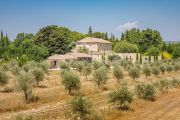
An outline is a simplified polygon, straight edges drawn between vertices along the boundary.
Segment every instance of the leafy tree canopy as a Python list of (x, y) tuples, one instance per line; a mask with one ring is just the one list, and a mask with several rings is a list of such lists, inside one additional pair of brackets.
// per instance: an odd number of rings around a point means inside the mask
[(83, 35), (77, 32), (73, 32), (68, 29), (69, 28), (60, 27), (52, 25), (50, 26), (48, 26), (41, 29), (35, 34), (34, 40), (35, 44), (44, 46), (48, 49), (49, 55), (56, 54), (64, 54), (70, 51), (74, 45), (73, 42), (80, 39), (84, 37)]
[(114, 50), (115, 52), (120, 53), (133, 53), (138, 51), (138, 49), (137, 45), (129, 43), (130, 42), (124, 41), (120, 41), (122, 42), (119, 42), (115, 45)]
[(136, 44), (140, 49), (142, 52), (146, 52), (149, 47), (156, 47), (160, 49), (163, 47), (163, 40), (160, 34), (157, 30), (150, 29), (146, 29), (141, 31), (138, 29), (133, 28), (133, 29), (125, 31), (126, 32), (122, 33), (121, 38), (122, 41), (125, 40), (132, 44)]
[(159, 49), (155, 47), (152, 47), (147, 50), (148, 55), (154, 56), (158, 56), (160, 54), (160, 50)]
[(180, 44), (178, 44), (174, 47), (173, 54), (173, 59), (176, 59), (180, 57)]

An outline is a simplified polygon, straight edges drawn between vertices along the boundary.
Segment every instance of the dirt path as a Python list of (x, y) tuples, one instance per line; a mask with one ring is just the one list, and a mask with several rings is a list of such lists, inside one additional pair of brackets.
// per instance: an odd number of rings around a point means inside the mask
[(119, 120), (180, 120), (180, 90), (176, 91), (172, 91), (169, 93), (162, 96), (154, 102), (148, 104), (132, 113), (127, 115), (128, 116), (122, 115), (124, 116), (119, 115), (118, 117), (117, 113), (115, 116), (117, 117), (114, 119)]
[(140, 117), (139, 115), (138, 119), (145, 120), (180, 120), (180, 91), (177, 92), (163, 96), (156, 102), (153, 103), (144, 108), (142, 112), (140, 112)]
[[(67, 101), (66, 102), (62, 101), (60, 102), (59, 102), (52, 104), (47, 104), (40, 106), (41, 107), (26, 110), (15, 112), (3, 113), (5, 114), (0, 115), (0, 120), (11, 120), (15, 118), (16, 116), (21, 115), (26, 116), (41, 117), (45, 118), (47, 116), (49, 117), (51, 114), (52, 116), (56, 114), (61, 117), (62, 120), (66, 118), (63, 118), (65, 110), (66, 110), (69, 105)], [(105, 91), (103, 94), (99, 94), (90, 96), (89, 98), (93, 103), (95, 105), (100, 106), (101, 103), (101, 106), (107, 103), (107, 99), (103, 99), (106, 98), (107, 94)]]

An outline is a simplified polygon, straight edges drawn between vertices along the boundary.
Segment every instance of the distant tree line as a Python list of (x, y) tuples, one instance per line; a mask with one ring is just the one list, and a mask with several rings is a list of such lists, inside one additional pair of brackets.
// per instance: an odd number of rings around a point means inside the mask
[(133, 29), (125, 31), (121, 36), (120, 39), (116, 38), (114, 34), (109, 34), (106, 32), (93, 32), (93, 30), (91, 26), (89, 28), (87, 34), (83, 34), (75, 31), (71, 31), (70, 29), (53, 25), (49, 26), (47, 26), (42, 28), (36, 33), (34, 35), (30, 33), (18, 33), (16, 37), (13, 41), (8, 38), (7, 34), (4, 34), (1, 30), (0, 41), (0, 60), (3, 61), (7, 61), (13, 59), (15, 59), (22, 63), (22, 61), (27, 61), (31, 60), (38, 61), (44, 60), (47, 57), (54, 54), (63, 54), (67, 53), (72, 50), (75, 46), (75, 42), (82, 39), (86, 37), (92, 37), (104, 39), (109, 41), (112, 42), (112, 47), (115, 52), (130, 53), (135, 52), (146, 53), (149, 55), (158, 55), (162, 52), (166, 52), (172, 55), (173, 58), (177, 58), (180, 57), (180, 44), (166, 44), (163, 40), (160, 34), (157, 30), (147, 29), (142, 31), (138, 29), (133, 28)]

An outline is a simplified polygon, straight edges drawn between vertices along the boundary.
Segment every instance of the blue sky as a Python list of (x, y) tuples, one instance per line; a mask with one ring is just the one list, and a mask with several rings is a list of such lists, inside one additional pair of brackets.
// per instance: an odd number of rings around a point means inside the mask
[(156, 29), (160, 31), (164, 40), (171, 41), (177, 40), (180, 41), (180, 0), (0, 0), (0, 27), (11, 39), (15, 38), (16, 34), (20, 32), (27, 32), (36, 33), (41, 27), (49, 25), (55, 25), (67, 27), (73, 30), (78, 31), (83, 33), (87, 33), (88, 27), (92, 25), (93, 31), (99, 31), (103, 32), (114, 33), (116, 37), (120, 37), (121, 33), (125, 30), (134, 27), (141, 28), (139, 29), (149, 28)]

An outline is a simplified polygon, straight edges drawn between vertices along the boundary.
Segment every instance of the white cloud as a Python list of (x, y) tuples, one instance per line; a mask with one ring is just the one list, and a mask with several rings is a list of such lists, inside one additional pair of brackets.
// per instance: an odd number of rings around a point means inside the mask
[(117, 29), (118, 30), (122, 31), (129, 30), (133, 28), (137, 28), (138, 26), (138, 21), (134, 21), (132, 22), (128, 22), (118, 26)]

